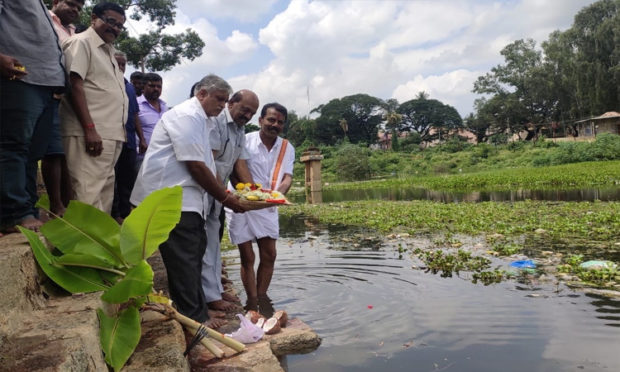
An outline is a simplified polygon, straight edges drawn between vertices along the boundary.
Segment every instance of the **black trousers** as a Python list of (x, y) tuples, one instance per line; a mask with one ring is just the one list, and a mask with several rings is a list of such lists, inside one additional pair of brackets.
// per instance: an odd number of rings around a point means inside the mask
[(220, 212), (219, 219), (220, 223), (219, 234), (219, 240), (221, 244), (221, 242), (223, 237), (225, 221), (226, 219), (226, 214), (223, 206), (222, 205)]
[(135, 149), (131, 149), (124, 146), (115, 166), (115, 180), (114, 199), (111, 213), (112, 217), (119, 217), (126, 218), (131, 211), (130, 197), (136, 180), (137, 174), (135, 167), (137, 155)]
[(208, 320), (206, 300), (201, 285), (201, 279), (202, 259), (206, 250), (207, 240), (205, 229), (205, 222), (201, 215), (195, 212), (182, 212), (180, 221), (171, 232), (167, 241), (160, 245), (160, 252), (167, 271), (170, 296), (180, 313), (201, 323)]

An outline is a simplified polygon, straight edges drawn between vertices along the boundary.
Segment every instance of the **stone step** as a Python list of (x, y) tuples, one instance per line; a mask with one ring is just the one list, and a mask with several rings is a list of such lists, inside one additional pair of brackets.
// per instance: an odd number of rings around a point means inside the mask
[(162, 314), (152, 311), (143, 311), (141, 314), (142, 318), (141, 327), (142, 333), (141, 340), (130, 359), (122, 370), (124, 372), (164, 371), (173, 372), (190, 372), (190, 367), (187, 359), (183, 354), (185, 347), (185, 338), (183, 330), (180, 324), (173, 320), (168, 319)]
[(0, 241), (0, 328), (9, 331), (19, 326), (18, 318), (20, 314), (40, 309), (45, 306), (45, 300), (38, 282), (39, 270), (27, 240), (22, 234), (14, 233), (3, 236)]
[(94, 309), (100, 306), (99, 293), (79, 296), (69, 296), (65, 298), (50, 300), (44, 309), (23, 313), (20, 317), (20, 327), (12, 332), (2, 334), (2, 353), (0, 357), (3, 370), (18, 371), (107, 371), (107, 368), (100, 347), (99, 341), (98, 320)]

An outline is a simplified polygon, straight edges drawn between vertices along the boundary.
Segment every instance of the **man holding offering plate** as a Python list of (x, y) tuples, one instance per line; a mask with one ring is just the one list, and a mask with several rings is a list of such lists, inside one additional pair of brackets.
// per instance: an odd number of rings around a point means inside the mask
[[(266, 296), (273, 273), (276, 256), (276, 241), (279, 236), (279, 230), (277, 206), (263, 209), (250, 211), (243, 214), (234, 213), (227, 209), (227, 216), (231, 243), (239, 245), (241, 263), (241, 276), (248, 299), (248, 304), (256, 302), (259, 296)], [(260, 130), (246, 135), (246, 149), (249, 155), (247, 164), (254, 182), (262, 185), (264, 189), (276, 190), (284, 195), (291, 186), (295, 155), (293, 146), (286, 140), (279, 137), (283, 130), (287, 117), (287, 108), (277, 103), (269, 103), (262, 108), (259, 120)], [(252, 246), (253, 239), (257, 242), (260, 260), (257, 272), (254, 272), (255, 255)]]

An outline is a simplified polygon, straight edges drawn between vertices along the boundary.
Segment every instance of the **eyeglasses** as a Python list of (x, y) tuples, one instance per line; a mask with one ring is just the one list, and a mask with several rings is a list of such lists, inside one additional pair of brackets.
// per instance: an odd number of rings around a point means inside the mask
[(121, 23), (115, 22), (117, 21), (113, 18), (109, 17), (104, 17), (96, 15), (96, 16), (108, 25), (117, 29), (120, 31), (124, 31), (126, 29), (124, 25)]

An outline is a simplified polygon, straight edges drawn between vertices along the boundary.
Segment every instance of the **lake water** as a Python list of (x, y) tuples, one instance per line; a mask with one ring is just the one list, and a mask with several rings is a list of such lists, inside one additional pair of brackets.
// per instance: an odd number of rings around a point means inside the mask
[[(358, 189), (328, 190), (323, 192), (323, 202), (332, 202), (362, 200), (428, 200), (440, 202), (456, 202), (511, 201), (536, 200), (557, 201), (620, 201), (620, 187), (553, 190), (527, 190), (493, 191), (459, 192), (438, 191), (421, 188), (409, 188), (394, 187), (390, 188)], [(292, 202), (305, 202), (305, 196), (300, 194), (291, 197)]]
[[(337, 226), (326, 226), (301, 218), (282, 220), (275, 272), (269, 293), (275, 309), (285, 309), (291, 317), (298, 317), (310, 325), (323, 339), (322, 345), (312, 354), (287, 356), (282, 362), (291, 371), (550, 371), (620, 371), (620, 300), (589, 295), (552, 283), (520, 283), (513, 280), (489, 286), (473, 284), (463, 272), (462, 277), (444, 278), (411, 267), (420, 264), (407, 254), (399, 255), (396, 242), (383, 243), (377, 238), (362, 238), (374, 234), (363, 231), (354, 231)], [(226, 251), (229, 277), (240, 287), (238, 251)], [(494, 260), (495, 265), (506, 265), (502, 260)]]

